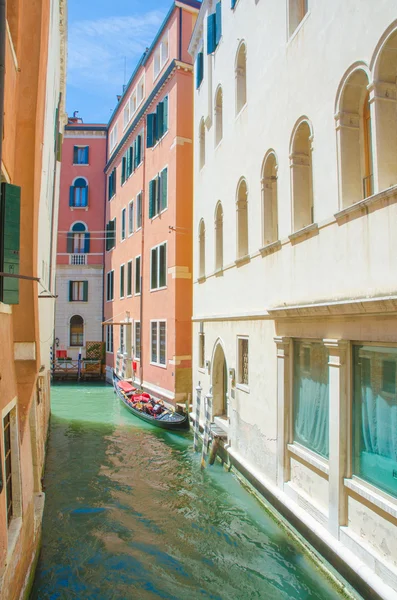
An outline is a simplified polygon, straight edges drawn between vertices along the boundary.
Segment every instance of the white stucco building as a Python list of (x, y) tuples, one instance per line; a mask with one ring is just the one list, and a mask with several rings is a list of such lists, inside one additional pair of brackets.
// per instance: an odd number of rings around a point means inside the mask
[(314, 544), (366, 594), (386, 598), (397, 598), (397, 324), (396, 220), (397, 216), (397, 17), (395, 1), (381, 0), (376, 7), (368, 0), (324, 2), (318, 0), (218, 1), (204, 0), (189, 48), (195, 62), (195, 122), (193, 370), (194, 389), (200, 384), (204, 396), (212, 386), (214, 418), (227, 432), (230, 458)]

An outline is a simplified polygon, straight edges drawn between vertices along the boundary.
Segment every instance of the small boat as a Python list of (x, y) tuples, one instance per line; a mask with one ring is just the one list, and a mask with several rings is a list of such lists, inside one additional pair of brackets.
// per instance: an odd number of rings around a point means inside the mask
[(114, 389), (118, 397), (127, 409), (134, 415), (144, 421), (162, 429), (173, 430), (189, 430), (189, 419), (188, 415), (183, 415), (175, 412), (161, 405), (161, 414), (148, 414), (144, 409), (145, 404), (150, 402), (151, 398), (149, 394), (143, 393), (136, 390), (130, 383), (123, 380), (113, 370), (113, 383)]

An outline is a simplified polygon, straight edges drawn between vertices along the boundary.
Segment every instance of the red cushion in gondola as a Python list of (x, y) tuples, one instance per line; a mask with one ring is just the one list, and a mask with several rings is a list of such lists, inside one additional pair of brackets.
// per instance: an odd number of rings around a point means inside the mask
[(126, 393), (131, 393), (137, 390), (134, 388), (130, 383), (123, 381), (119, 381), (118, 384), (119, 388)]

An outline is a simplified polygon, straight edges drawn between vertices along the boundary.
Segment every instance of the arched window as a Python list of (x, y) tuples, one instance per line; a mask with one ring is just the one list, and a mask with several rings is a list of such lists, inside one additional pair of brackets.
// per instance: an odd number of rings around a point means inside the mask
[(397, 79), (397, 27), (395, 21), (379, 42), (372, 61), (373, 65), (373, 89), (371, 93), (371, 107), (374, 118), (374, 136), (373, 143), (376, 150), (376, 159), (374, 163), (374, 191), (378, 192), (397, 184), (397, 87), (396, 83)]
[(222, 139), (223, 135), (223, 94), (222, 89), (223, 88), (219, 87), (216, 94), (215, 103), (215, 147), (219, 144)]
[(293, 215), (293, 231), (297, 231), (313, 223), (314, 222), (313, 199), (312, 168), (312, 136), (311, 129), (306, 119), (299, 122), (294, 131), (292, 138), (290, 158), (291, 164), (291, 180)]
[(370, 107), (367, 89), (369, 82), (367, 73), (361, 68), (355, 68), (347, 77), (341, 89), (337, 103), (336, 125), (338, 146), (339, 182), (340, 208), (345, 208), (362, 199), (367, 197), (373, 193), (373, 170)]
[(205, 164), (205, 127), (204, 120), (203, 118), (200, 122), (199, 131), (199, 166), (201, 170)]
[(242, 259), (248, 255), (248, 216), (247, 195), (248, 195), (246, 182), (243, 178), (238, 187), (236, 207), (237, 211), (237, 259)]
[(67, 252), (75, 254), (84, 253), (90, 253), (90, 235), (85, 224), (80, 222), (73, 225), (67, 237)]
[(247, 99), (246, 80), (246, 47), (245, 43), (241, 43), (238, 50), (236, 60), (235, 72), (236, 82), (236, 115), (240, 112), (246, 103)]
[(70, 188), (69, 207), (88, 207), (88, 183), (84, 178), (80, 177), (75, 180)]
[(205, 226), (204, 221), (202, 218), (199, 225), (199, 278), (205, 277)]
[(215, 270), (219, 271), (223, 269), (223, 212), (222, 205), (219, 201), (216, 208), (215, 217)]
[(263, 215), (263, 245), (265, 246), (278, 240), (278, 215), (277, 192), (277, 169), (278, 169), (276, 157), (274, 151), (269, 151), (264, 162), (262, 174), (262, 193)]
[(83, 318), (79, 315), (73, 315), (70, 320), (70, 346), (78, 346), (80, 347), (84, 345), (84, 322)]

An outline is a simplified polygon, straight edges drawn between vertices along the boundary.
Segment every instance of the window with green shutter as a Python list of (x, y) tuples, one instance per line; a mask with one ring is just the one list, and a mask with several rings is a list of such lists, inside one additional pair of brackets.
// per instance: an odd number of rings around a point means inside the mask
[(200, 86), (203, 79), (204, 67), (204, 56), (203, 52), (199, 52), (196, 59), (196, 88), (197, 90)]
[(131, 296), (132, 294), (132, 261), (129, 261), (127, 264), (127, 296)]
[(166, 243), (164, 243), (151, 249), (151, 290), (162, 288), (167, 286), (167, 256)]
[(142, 227), (142, 192), (141, 192), (137, 195), (136, 210), (136, 228), (139, 229)]
[(88, 302), (88, 281), (69, 281), (69, 302)]
[(135, 259), (135, 294), (138, 295), (141, 293), (141, 256), (137, 256)]
[(216, 15), (217, 14), (213, 13), (208, 16), (207, 21), (207, 54), (211, 54), (215, 51), (216, 47)]
[(156, 142), (156, 113), (152, 113), (147, 115), (147, 147), (150, 148), (154, 146)]
[(216, 27), (215, 28), (215, 39), (216, 47), (218, 46), (222, 33), (222, 13), (221, 2), (219, 1), (216, 5), (216, 9), (215, 16), (216, 14), (215, 23)]
[(156, 110), (156, 137), (158, 141), (162, 136), (163, 134), (163, 110), (164, 106), (163, 102), (159, 102), (157, 105)]
[(123, 185), (126, 180), (126, 161), (127, 163), (126, 155), (124, 155), (122, 159), (121, 178), (121, 185)]
[[(15, 275), (19, 275), (20, 261), (20, 202), (21, 188), (17, 186), (7, 183), (2, 183), (0, 191), (0, 270), (5, 273)], [(19, 278), (7, 277), (2, 276), (0, 279), (0, 301), (9, 304), (19, 304)]]
[(155, 179), (152, 179), (149, 183), (149, 217), (150, 219), (154, 217), (155, 215), (155, 196), (156, 186)]
[(168, 130), (168, 114), (169, 102), (169, 98), (167, 95), (163, 100), (163, 136)]
[(166, 209), (168, 204), (168, 171), (166, 167), (161, 173), (160, 176), (160, 212)]
[(125, 268), (124, 264), (120, 266), (120, 298), (124, 298), (125, 286)]

